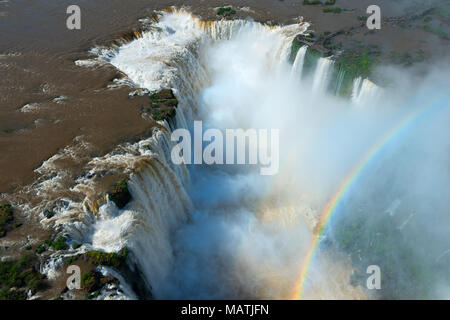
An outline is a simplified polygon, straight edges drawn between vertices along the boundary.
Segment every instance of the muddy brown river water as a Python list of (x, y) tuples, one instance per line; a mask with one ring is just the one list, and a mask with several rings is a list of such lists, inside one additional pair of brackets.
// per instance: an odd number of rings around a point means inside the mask
[[(69, 144), (84, 142), (90, 146), (84, 150), (84, 160), (106, 153), (122, 141), (133, 141), (148, 134), (153, 124), (141, 117), (140, 107), (144, 102), (143, 98), (129, 99), (128, 94), (132, 89), (121, 87), (112, 89), (106, 88), (119, 73), (111, 67), (85, 68), (74, 65), (74, 61), (88, 57), (88, 50), (97, 45), (105, 45), (129, 32), (140, 28), (138, 19), (151, 16), (153, 11), (171, 6), (188, 7), (194, 13), (206, 19), (217, 19), (215, 8), (226, 3), (219, 1), (190, 0), (176, 1), (159, 0), (155, 1), (130, 0), (125, 2), (116, 0), (108, 1), (31, 1), (2, 0), (0, 4), (0, 121), (0, 193), (14, 193), (37, 178), (34, 171), (44, 161)], [(273, 0), (243, 1), (229, 0), (226, 4), (238, 8), (237, 17), (252, 17), (260, 22), (291, 23), (300, 16), (313, 23), (312, 27), (316, 32), (333, 31), (352, 26), (356, 23), (356, 17), (365, 14), (365, 8), (374, 1), (339, 0), (339, 7), (352, 10), (341, 14), (323, 14), (322, 7), (304, 6), (301, 0)], [(440, 52), (433, 43), (441, 43), (421, 30), (415, 32), (393, 26), (386, 26), (388, 31), (371, 36), (372, 41), (389, 49), (397, 46), (405, 50), (421, 47), (426, 50), (434, 45), (429, 55)], [(383, 9), (383, 15), (388, 16), (404, 15), (415, 11), (413, 2), (376, 1)], [(81, 30), (67, 30), (66, 25), (66, 8), (73, 3), (79, 5), (82, 15)], [(76, 175), (83, 162), (83, 157), (60, 163)], [(424, 7), (433, 1), (421, 1)]]

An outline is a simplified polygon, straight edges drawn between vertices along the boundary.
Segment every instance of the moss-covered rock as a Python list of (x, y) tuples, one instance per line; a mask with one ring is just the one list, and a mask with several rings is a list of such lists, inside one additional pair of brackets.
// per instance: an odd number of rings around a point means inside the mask
[(165, 120), (169, 122), (175, 117), (176, 113), (176, 108), (178, 105), (178, 101), (173, 93), (172, 89), (163, 89), (150, 95), (150, 108), (144, 108), (145, 111), (151, 113), (152, 118), (156, 121), (160, 121)]
[(235, 10), (231, 7), (221, 7), (217, 9), (217, 15), (225, 17), (228, 17), (232, 15), (236, 14), (236, 10)]
[(172, 90), (170, 89), (163, 89), (159, 91), (151, 94), (150, 97), (151, 100), (162, 100), (171, 99), (175, 99), (175, 97)]
[(109, 197), (110, 200), (114, 202), (119, 209), (122, 209), (131, 199), (132, 198), (127, 185), (127, 181), (120, 181), (113, 186), (111, 191), (108, 193)]
[(125, 266), (128, 253), (128, 249), (125, 248), (118, 252), (119, 253), (113, 252), (105, 252), (96, 250), (87, 252), (82, 255), (83, 259), (95, 265), (100, 266), (98, 265), (110, 266), (115, 268), (120, 269)]
[(119, 285), (120, 281), (113, 277), (107, 277), (103, 276), (99, 271), (92, 270), (88, 272), (83, 272), (81, 276), (81, 285), (82, 289), (86, 290), (87, 292), (86, 298), (89, 300), (98, 297), (103, 287), (108, 284), (114, 284)]
[(99, 289), (100, 285), (100, 280), (101, 276), (102, 275), (97, 272), (93, 271), (88, 271), (90, 272), (83, 272), (81, 275), (81, 288), (88, 291), (89, 292)]
[(11, 225), (14, 220), (13, 209), (11, 205), (7, 203), (0, 205), (0, 237), (2, 237), (6, 235), (7, 231)]
[(303, 3), (303, 5), (322, 5), (322, 2), (319, 0), (304, 0)]
[[(56, 250), (67, 250), (68, 248), (68, 246), (66, 242), (67, 240), (68, 239), (63, 236), (60, 236), (52, 240), (50, 239), (46, 240), (45, 243), (48, 247), (51, 247)], [(38, 249), (41, 248), (40, 246)]]
[(38, 254), (41, 254), (46, 251), (46, 249), (45, 245), (41, 245), (34, 251)]
[(44, 275), (40, 274), (38, 270), (38, 262), (35, 256), (28, 254), (23, 256), (17, 261), (0, 261), (0, 300), (22, 300), (26, 299), (26, 293), (29, 289), (34, 293), (39, 290), (45, 288), (45, 284)]
[(363, 48), (353, 51), (345, 51), (340, 55), (336, 59), (334, 66), (333, 81), (340, 84), (336, 88), (336, 94), (342, 96), (346, 97), (350, 96), (353, 88), (353, 80), (358, 77), (365, 78), (369, 78), (372, 76), (374, 68), (378, 65), (379, 62), (377, 58), (381, 53), (375, 48), (366, 47), (368, 48)]

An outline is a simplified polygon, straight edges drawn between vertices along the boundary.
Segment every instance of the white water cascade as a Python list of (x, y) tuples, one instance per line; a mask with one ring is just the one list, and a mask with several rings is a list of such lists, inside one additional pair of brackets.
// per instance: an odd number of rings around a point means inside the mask
[(366, 105), (370, 103), (375, 103), (379, 97), (381, 93), (381, 89), (371, 81), (367, 79), (361, 81), (361, 77), (354, 80), (354, 85), (351, 98), (354, 103), (358, 106), (362, 106)]
[(315, 72), (313, 78), (313, 83), (312, 88), (313, 92), (317, 94), (318, 93), (323, 92), (327, 89), (330, 79), (331, 74), (333, 69), (334, 61), (330, 59), (326, 58), (319, 58)]
[(308, 46), (302, 46), (298, 51), (294, 60), (291, 73), (291, 77), (294, 78), (294, 77), (301, 78), (302, 76), (303, 67), (306, 53), (308, 48)]
[(356, 77), (358, 78), (353, 79), (353, 84), (351, 96), (351, 100), (354, 102), (356, 102), (357, 99), (361, 89), (362, 78), (360, 77)]
[[(289, 151), (281, 160), (280, 174), (265, 179), (250, 168), (201, 167), (189, 168), (172, 164), (170, 154), (173, 144), (170, 140), (171, 128), (164, 121), (151, 138), (125, 147), (125, 154), (112, 153), (92, 161), (93, 168), (100, 170), (105, 163), (127, 164), (134, 169), (129, 185), (134, 200), (120, 211), (110, 201), (96, 210), (87, 204), (71, 207), (62, 217), (72, 236), (99, 249), (113, 252), (124, 246), (130, 247), (136, 262), (155, 298), (291, 298), (290, 289), (299, 269), (322, 205), (346, 172), (346, 166), (331, 168), (325, 160), (335, 148), (334, 142), (322, 139), (317, 129), (345, 107), (325, 94), (333, 67), (333, 60), (320, 57), (311, 83), (300, 79), (307, 47), (300, 48), (292, 67), (288, 63), (292, 40), (307, 29), (307, 23), (276, 27), (265, 26), (255, 22), (241, 20), (205, 22), (184, 11), (162, 12), (159, 21), (139, 38), (119, 47), (98, 49), (99, 60), (111, 64), (124, 73), (135, 86), (155, 91), (172, 87), (179, 101), (176, 118), (176, 127), (191, 128), (193, 120), (202, 119), (208, 127), (223, 129), (235, 127), (283, 128), (282, 140)], [(349, 285), (350, 268), (347, 258), (334, 259), (327, 255), (319, 255), (311, 283), (316, 285), (307, 297), (334, 298), (366, 297), (363, 289)], [(354, 135), (341, 135), (341, 145), (366, 145), (361, 141), (352, 141)], [(359, 155), (356, 149), (346, 154), (346, 159), (356, 159)], [(323, 112), (315, 115), (312, 111), (320, 104)], [(316, 101), (313, 105), (305, 104), (311, 97)], [(321, 180), (327, 175), (326, 183)]]

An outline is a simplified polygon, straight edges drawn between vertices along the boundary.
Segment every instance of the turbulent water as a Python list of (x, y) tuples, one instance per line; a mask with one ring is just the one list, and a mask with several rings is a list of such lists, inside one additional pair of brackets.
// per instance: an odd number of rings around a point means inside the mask
[[(380, 106), (379, 101), (385, 93), (367, 79), (354, 79), (351, 99), (338, 98), (328, 92), (334, 63), (332, 59), (320, 58), (311, 74), (302, 75), (307, 47), (303, 47), (295, 54), (293, 64), (289, 63), (293, 38), (308, 28), (308, 23), (274, 27), (243, 20), (209, 22), (202, 21), (183, 11), (161, 12), (159, 19), (136, 40), (111, 48), (95, 48), (96, 58), (92, 63), (109, 63), (124, 73), (128, 85), (153, 91), (172, 87), (179, 101), (175, 123), (160, 122), (161, 127), (155, 129), (153, 136), (136, 144), (123, 146), (122, 150), (91, 161), (92, 171), (99, 171), (107, 164), (133, 168), (129, 185), (134, 200), (121, 211), (108, 201), (100, 206), (87, 198), (81, 203), (69, 202), (56, 220), (75, 239), (95, 248), (113, 252), (127, 245), (154, 298), (253, 298), (276, 299), (292, 298), (292, 288), (300, 270), (322, 209), (346, 176), (370, 148), (406, 114), (406, 110), (387, 104)], [(206, 165), (176, 166), (170, 160), (171, 147), (170, 134), (175, 127), (192, 129), (194, 120), (203, 120), (204, 128), (257, 128), (280, 129), (280, 171), (275, 176), (261, 176), (255, 165)], [(355, 267), (354, 254), (364, 255), (360, 248), (346, 249), (337, 230), (340, 222), (335, 220), (312, 265), (306, 281), (305, 298), (337, 298), (360, 299), (377, 296), (364, 288), (365, 281), (351, 281)], [(383, 184), (368, 182), (368, 194), (351, 200), (355, 202), (350, 212), (371, 209), (368, 195), (381, 192)], [(388, 209), (394, 198), (408, 197), (407, 189), (393, 186), (390, 195), (381, 195), (378, 203), (380, 213)], [(74, 189), (89, 190), (89, 180), (81, 177)], [(401, 208), (418, 216), (412, 204)], [(385, 158), (386, 166), (393, 170), (397, 167)], [(359, 233), (353, 236), (364, 244), (366, 240)], [(406, 175), (397, 175), (399, 183), (405, 182)], [(434, 203), (440, 211), (442, 203), (442, 199)], [(414, 154), (414, 150), (403, 147), (406, 153)], [(448, 182), (444, 177), (440, 183), (445, 186)], [(406, 239), (413, 237), (412, 233), (402, 236)], [(382, 264), (372, 260), (369, 264)]]

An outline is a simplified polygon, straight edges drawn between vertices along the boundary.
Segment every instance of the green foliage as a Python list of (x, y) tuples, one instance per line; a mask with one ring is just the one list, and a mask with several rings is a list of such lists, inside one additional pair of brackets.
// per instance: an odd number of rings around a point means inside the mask
[(167, 99), (169, 100), (165, 101), (165, 104), (170, 107), (176, 107), (178, 104), (178, 100), (176, 99)]
[(89, 292), (90, 291), (99, 286), (99, 278), (96, 272), (92, 271), (89, 272), (83, 272), (81, 276), (81, 287)]
[(128, 189), (127, 183), (128, 182), (124, 180), (119, 182), (114, 185), (111, 192), (109, 192), (109, 199), (114, 202), (119, 209), (122, 209), (131, 199), (131, 195)]
[(224, 16), (224, 17), (228, 17), (234, 14), (236, 14), (236, 11), (230, 7), (222, 7), (217, 9), (217, 15)]
[(304, 62), (303, 71), (303, 75), (307, 75), (311, 73), (315, 68), (320, 57), (321, 58), (322, 57), (322, 53), (317, 50), (313, 47), (308, 47), (308, 48), (305, 55)]
[(364, 78), (368, 77), (371, 73), (373, 69), (379, 62), (375, 57), (379, 55), (379, 51), (373, 51), (365, 47), (362, 51), (346, 51), (337, 62), (341, 67), (353, 77), (357, 77), (360, 76)]
[(325, 5), (334, 5), (336, 2), (336, 0), (327, 0), (325, 3)]
[(125, 264), (128, 253), (128, 249), (124, 248), (119, 253), (113, 252), (108, 253), (100, 251), (89, 251), (84, 254), (86, 260), (95, 265), (102, 265), (114, 267), (118, 269), (122, 268)]
[(172, 108), (167, 111), (167, 116), (172, 119), (173, 118), (174, 118), (176, 114), (176, 109), (174, 108)]
[(82, 246), (82, 244), (80, 243), (76, 243), (78, 244), (74, 244), (73, 243), (72, 248), (75, 250)]
[(164, 119), (163, 115), (160, 111), (156, 111), (152, 114), (152, 118), (156, 121), (162, 121)]
[(91, 293), (88, 293), (87, 298), (89, 300), (93, 299), (99, 296), (100, 292), (100, 290), (97, 290)]
[(86, 297), (88, 299), (92, 299), (98, 297), (102, 288), (107, 284), (114, 283), (118, 285), (119, 281), (113, 277), (105, 277), (100, 273), (93, 270), (88, 272), (83, 272), (81, 276), (81, 285), (82, 289), (86, 290), (88, 293)]
[(44, 252), (45, 250), (46, 252), (46, 249), (44, 245), (40, 245), (36, 250), (35, 252), (38, 254), (40, 254)]
[(324, 11), (322, 12), (327, 13), (334, 13), (338, 14), (342, 12), (342, 9), (340, 8), (326, 8), (322, 10)]
[(357, 50), (353, 51), (345, 51), (336, 61), (333, 76), (335, 82), (339, 83), (339, 85), (336, 89), (336, 94), (344, 97), (350, 96), (353, 86), (353, 80), (358, 77), (366, 78), (371, 76), (373, 69), (379, 62), (377, 58), (381, 53), (374, 44), (366, 47), (359, 45)]
[(129, 253), (129, 251), (127, 247), (123, 248), (121, 252), (122, 258), (126, 259)]
[(365, 21), (369, 18), (366, 16), (359, 16), (356, 18), (360, 21)]
[(6, 233), (8, 225), (14, 220), (13, 211), (12, 206), (7, 203), (5, 204), (0, 205), (0, 237), (4, 236)]
[[(4, 261), (0, 262), (0, 299), (5, 299), (9, 300), (13, 299), (17, 299), (21, 300), (26, 298), (25, 290), (31, 290), (34, 292), (43, 288), (44, 284), (43, 280), (44, 276), (34, 269), (34, 258), (30, 255), (24, 255), (17, 261)], [(17, 290), (10, 290), (14, 287)]]
[(299, 41), (296, 39), (298, 38), (294, 38), (294, 39), (291, 46), (291, 51), (289, 59), (290, 63), (293, 63), (297, 54), (298, 50), (304, 45)]
[(178, 105), (178, 101), (173, 93), (172, 89), (163, 89), (159, 91), (150, 95), (151, 102), (149, 108), (145, 107), (144, 106), (143, 110), (152, 114), (152, 118), (156, 121), (168, 120), (173, 119), (176, 114), (176, 108)]
[(68, 249), (68, 245), (66, 243), (67, 239), (65, 237), (61, 236), (52, 241), (47, 240), (46, 242), (49, 246), (54, 248), (56, 250), (66, 250)]
[(303, 5), (320, 5), (323, 3), (319, 0), (304, 0), (303, 3)]
[(161, 89), (160, 91), (152, 93), (150, 96), (150, 99), (153, 100), (159, 100), (174, 99), (175, 97), (171, 89)]
[(26, 295), (25, 291), (20, 290), (20, 291), (15, 290), (15, 291), (6, 288), (4, 289), (0, 289), (0, 300), (26, 300)]

